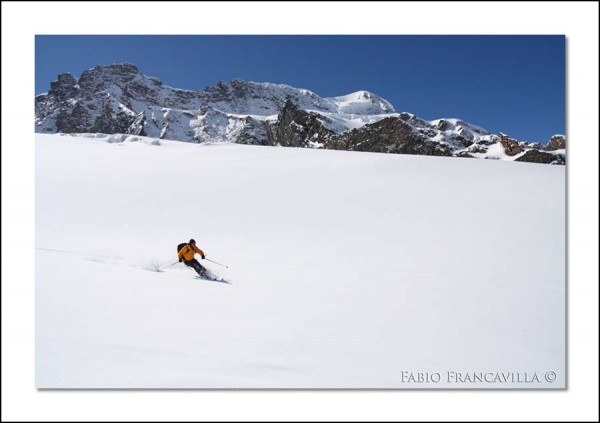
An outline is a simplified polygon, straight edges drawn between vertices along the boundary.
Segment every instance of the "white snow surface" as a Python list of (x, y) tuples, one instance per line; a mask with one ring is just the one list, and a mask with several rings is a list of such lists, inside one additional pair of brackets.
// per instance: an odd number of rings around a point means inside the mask
[[(564, 388), (565, 382), (565, 167), (436, 157), (219, 144), (192, 144), (132, 136), (36, 134), (36, 387), (42, 388)], [(200, 280), (179, 263), (159, 273), (151, 270), (176, 262), (175, 246), (193, 237), (209, 258), (229, 265), (228, 270), (203, 260), (207, 268), (231, 284)], [(540, 383), (453, 383), (445, 380), (447, 372), (509, 372), (539, 376)], [(440, 372), (440, 383), (403, 383), (403, 378), (418, 372)], [(555, 382), (546, 382), (545, 373), (556, 372)]]

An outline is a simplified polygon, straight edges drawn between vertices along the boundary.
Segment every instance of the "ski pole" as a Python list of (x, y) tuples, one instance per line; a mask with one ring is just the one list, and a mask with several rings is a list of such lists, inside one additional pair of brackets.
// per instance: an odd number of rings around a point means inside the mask
[(164, 267), (161, 269), (159, 270), (163, 270), (174, 265), (178, 263), (180, 261), (176, 261), (178, 262), (175, 262), (169, 265)]
[(204, 259), (213, 263), (217, 264), (226, 268), (228, 268), (228, 266), (217, 262), (206, 258)]

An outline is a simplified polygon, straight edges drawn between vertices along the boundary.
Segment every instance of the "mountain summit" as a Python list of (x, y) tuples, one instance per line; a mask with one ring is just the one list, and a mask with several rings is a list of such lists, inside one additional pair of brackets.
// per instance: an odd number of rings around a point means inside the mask
[(246, 81), (238, 79), (207, 87), (201, 91), (183, 90), (164, 85), (159, 79), (142, 74), (136, 66), (126, 63), (100, 66), (84, 71), (78, 79), (69, 73), (62, 73), (51, 84), (49, 92), (35, 97), (35, 131), (42, 133), (122, 133), (191, 142), (224, 142), (396, 153), (453, 156), (565, 164), (565, 136), (556, 134), (547, 146), (515, 140), (503, 134), (496, 135), (460, 119), (441, 119), (427, 121), (407, 112), (398, 113), (390, 102), (369, 91), (359, 91), (338, 97), (321, 97), (309, 90), (296, 88), (289, 85)]

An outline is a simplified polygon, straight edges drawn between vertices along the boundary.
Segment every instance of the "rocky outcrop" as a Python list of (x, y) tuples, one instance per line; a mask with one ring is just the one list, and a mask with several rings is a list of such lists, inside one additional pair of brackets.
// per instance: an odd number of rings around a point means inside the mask
[(116, 87), (124, 88), (137, 77), (140, 73), (137, 67), (130, 64), (125, 63), (123, 64), (116, 64), (105, 66), (97, 66), (82, 73), (79, 80), (79, 87), (86, 92), (91, 93), (98, 92)]
[(51, 82), (51, 87), (50, 91), (58, 101), (63, 100), (75, 96), (78, 88), (77, 83), (77, 79), (69, 73), (63, 73), (59, 74), (56, 81)]
[(372, 124), (366, 125), (361, 128), (337, 135), (333, 136), (327, 140), (326, 148), (340, 150), (361, 151), (391, 153), (400, 154), (414, 154), (427, 155), (450, 156), (452, 153), (448, 147), (441, 144), (432, 142), (428, 140), (400, 117), (390, 117)]
[(499, 141), (503, 148), (506, 155), (511, 156), (515, 156), (523, 152), (523, 150), (521, 146), (517, 140), (509, 137), (505, 134), (501, 133), (499, 137)]
[(332, 133), (324, 127), (320, 120), (320, 115), (304, 111), (288, 99), (275, 122), (268, 126), (267, 134), (268, 136), (268, 144), (289, 147), (304, 147), (323, 148), (325, 141)]
[(514, 160), (516, 161), (523, 162), (527, 162), (549, 164), (564, 164), (564, 157), (561, 155), (557, 155), (537, 150), (527, 150), (525, 154)]
[(243, 124), (235, 142), (240, 144), (259, 145), (270, 145), (269, 140), (266, 123), (250, 117), (243, 118)]
[(566, 139), (564, 135), (554, 135), (550, 140), (545, 148), (546, 151), (555, 151), (561, 149), (565, 149), (566, 147)]

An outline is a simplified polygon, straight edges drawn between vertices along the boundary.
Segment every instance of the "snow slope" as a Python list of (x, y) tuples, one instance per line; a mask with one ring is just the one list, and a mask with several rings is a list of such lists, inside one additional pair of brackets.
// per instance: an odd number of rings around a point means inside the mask
[[(554, 388), (565, 387), (565, 167), (524, 163), (223, 144), (194, 144), (125, 136), (36, 134), (36, 387), (41, 388)], [(207, 268), (231, 281), (227, 284), (194, 279), (193, 272), (178, 264), (158, 274), (151, 269), (176, 261), (175, 246), (193, 236), (209, 258), (230, 265), (228, 270), (206, 262)], [(446, 372), (505, 372), (537, 374), (541, 382), (455, 383), (447, 380)], [(407, 383), (409, 372), (440, 372), (440, 383)], [(547, 383), (544, 374), (555, 371), (557, 380)]]

